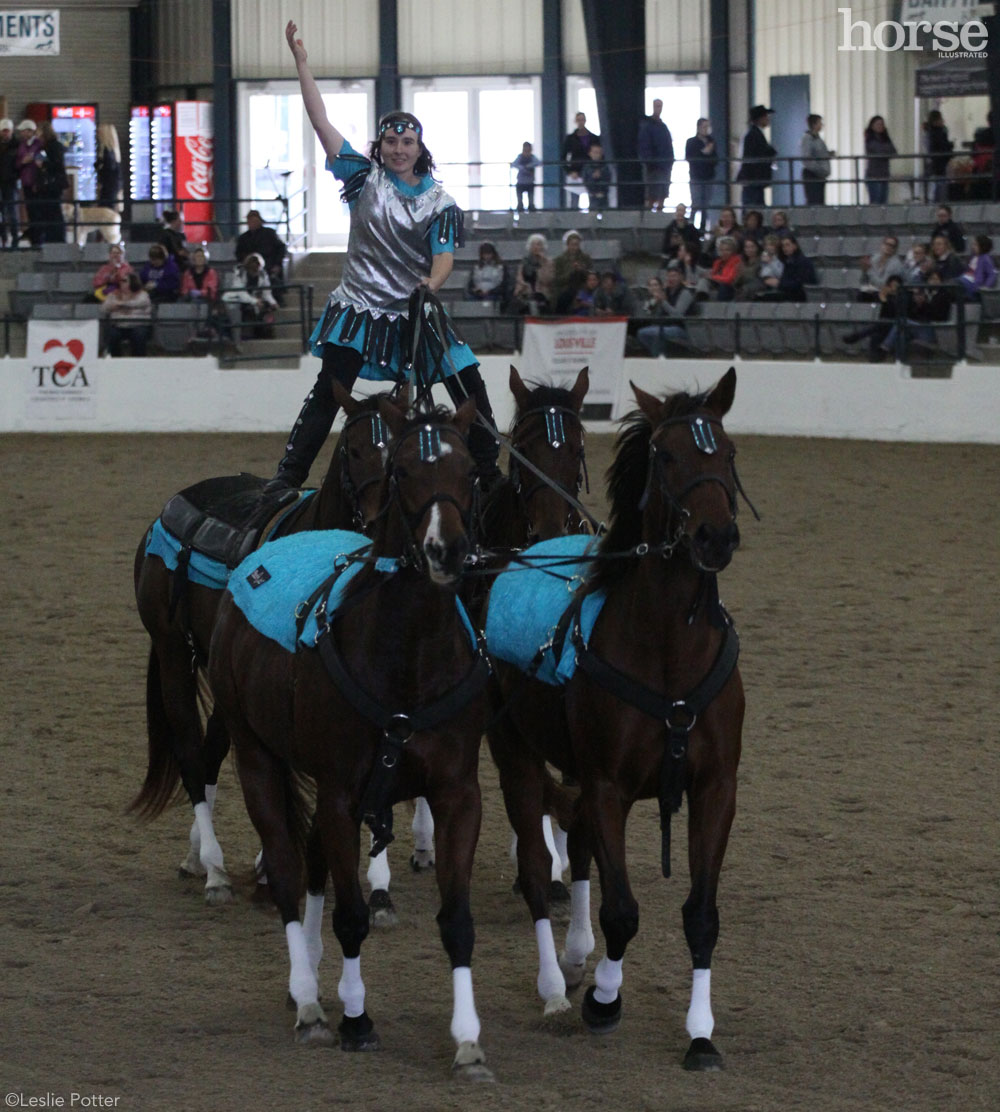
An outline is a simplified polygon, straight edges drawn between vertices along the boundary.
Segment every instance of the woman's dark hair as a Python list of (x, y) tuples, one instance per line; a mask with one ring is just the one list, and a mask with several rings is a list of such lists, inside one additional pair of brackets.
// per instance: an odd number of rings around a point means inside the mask
[(491, 242), (485, 241), (479, 245), (479, 257), (482, 258), (484, 252), (488, 252), (491, 257), (499, 262), (502, 261), (495, 245)]
[(152, 244), (148, 251), (148, 256), (151, 261), (155, 258), (158, 258), (165, 262), (167, 257), (166, 249), (161, 244)]
[(926, 120), (923, 125), (924, 129), (935, 127), (944, 126), (944, 120), (940, 110), (934, 109), (929, 112)]
[(796, 236), (792, 234), (787, 235), (782, 237), (782, 245), (791, 243), (798, 252), (800, 250), (800, 246)]
[(132, 293), (140, 291), (142, 288), (142, 284), (138, 275), (134, 271), (127, 274), (129, 289)]
[(757, 210), (750, 210), (745, 213), (743, 218), (744, 224), (744, 228), (750, 230), (750, 223), (752, 217), (755, 221), (755, 226), (759, 228), (763, 227), (763, 214)]
[(991, 238), (983, 233), (974, 237), (979, 250), (980, 255), (987, 255), (991, 253), (993, 248), (993, 242)]
[(413, 174), (420, 176), (431, 173), (435, 168), (435, 163), (429, 150), (424, 143), (422, 126), (415, 115), (403, 111), (393, 111), (383, 116), (379, 121), (377, 137), (370, 143), (369, 156), (378, 166), (382, 167), (381, 144), (385, 131), (394, 130), (401, 135), (406, 130), (413, 130), (417, 137), (420, 153), (413, 168)]
[(883, 132), (879, 133), (874, 130), (874, 125), (876, 121), (881, 120), (884, 128), (885, 126), (884, 116), (876, 115), (869, 120), (864, 132), (864, 141), (874, 138), (878, 138), (886, 141), (891, 142), (887, 128)]

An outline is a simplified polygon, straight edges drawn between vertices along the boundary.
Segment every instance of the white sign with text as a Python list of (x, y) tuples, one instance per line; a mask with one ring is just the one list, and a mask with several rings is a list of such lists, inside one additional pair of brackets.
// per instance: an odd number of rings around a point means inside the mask
[(58, 56), (60, 52), (59, 19), (60, 13), (58, 9), (41, 10), (0, 10), (0, 56), (28, 55), (35, 56)]
[(585, 404), (614, 404), (618, 396), (623, 370), (627, 317), (582, 318), (527, 318), (524, 329), (523, 350), (519, 372), (524, 379), (549, 382), (556, 386), (570, 388), (582, 366), (589, 366), (590, 387)]
[(30, 375), (26, 383), (28, 411), (42, 411), (55, 418), (93, 417), (96, 413), (96, 381), (99, 350), (99, 322), (95, 320), (70, 320), (63, 321), (29, 321), (26, 356), (30, 366)]

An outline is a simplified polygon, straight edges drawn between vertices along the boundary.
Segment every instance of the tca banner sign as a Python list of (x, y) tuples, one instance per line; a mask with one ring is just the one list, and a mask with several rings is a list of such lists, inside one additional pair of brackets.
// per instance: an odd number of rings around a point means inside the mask
[(99, 322), (95, 320), (71, 320), (64, 321), (29, 321), (26, 356), (30, 364), (26, 402), (27, 409), (36, 414), (42, 413), (54, 419), (85, 416), (91, 417), (96, 414), (96, 380), (99, 349)]
[(623, 372), (627, 317), (604, 317), (600, 318), (530, 318), (525, 321), (521, 373), (522, 377), (544, 381), (551, 380), (555, 386), (571, 386), (581, 368), (589, 365), (590, 388), (586, 400), (588, 404), (616, 404)]

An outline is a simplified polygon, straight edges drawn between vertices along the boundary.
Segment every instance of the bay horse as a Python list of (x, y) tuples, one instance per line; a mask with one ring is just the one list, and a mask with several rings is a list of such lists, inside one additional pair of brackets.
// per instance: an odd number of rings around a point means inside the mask
[[(625, 822), (637, 799), (660, 800), (663, 872), (669, 876), (669, 820), (687, 793), (690, 888), (682, 919), (694, 969), (687, 1028), (692, 1040), (683, 1063), (689, 1069), (721, 1069), (723, 1059), (711, 1041), (710, 965), (718, 934), (717, 885), (734, 813), (744, 707), (735, 629), (718, 600), (716, 580), (739, 544), (735, 450), (721, 423), (735, 396), (736, 375), (732, 368), (709, 393), (679, 393), (660, 400), (632, 385), (639, 409), (625, 421), (609, 473), (610, 527), (597, 546), (595, 562), (578, 570), (579, 587), (555, 629), (542, 628), (537, 643), (572, 672), (562, 688), (524, 675), (516, 667), (497, 665), (505, 692), (521, 685), (507, 715), (494, 720), (488, 733), (509, 817), (518, 835), (518, 875), (535, 927), (540, 960), (538, 987), (548, 1014), (567, 1009), (566, 988), (579, 986), (594, 939), (590, 923), (590, 857), (596, 857), (601, 885), (600, 923), (607, 949), (583, 1002), (583, 1020), (593, 1032), (613, 1031), (621, 1016), (622, 963), (627, 945), (638, 929), (638, 906), (629, 884), (625, 850)], [(575, 776), (581, 785), (568, 830), (572, 880), (570, 924), (564, 952), (557, 961), (548, 909), (548, 865), (539, 820), (555, 788), (545, 761)], [(486, 635), (492, 655), (502, 650), (501, 608), (522, 607), (527, 578), (510, 571), (500, 575), (491, 595)]]
[[(203, 565), (201, 576), (190, 562), (198, 558), (182, 551), (179, 560), (165, 547), (157, 551), (152, 541), (160, 519), (142, 537), (133, 566), (138, 613), (151, 639), (146, 686), (148, 763), (144, 784), (128, 810), (148, 820), (156, 817), (168, 806), (182, 785), (195, 811), (188, 851), (180, 866), (180, 876), (206, 876), (205, 899), (210, 906), (232, 901), (232, 889), (212, 820), (219, 771), (230, 744), (220, 718), (212, 712), (204, 674), (212, 628), (229, 570), (222, 560)], [(347, 418), (325, 477), (317, 492), (306, 492), (261, 529), (261, 540), (313, 529), (346, 528), (365, 530), (376, 516), (390, 435), (377, 410), (377, 396), (357, 402), (336, 382), (333, 391)], [(219, 506), (227, 500), (238, 515), (259, 505), (264, 479), (241, 475), (238, 479), (210, 479), (184, 491), (200, 505)], [(203, 729), (199, 700), (205, 708), (206, 723)]]
[[(371, 925), (358, 878), (362, 820), (376, 833), (376, 849), (388, 839), (380, 818), (393, 803), (423, 795), (434, 812), (436, 874), (442, 901), (437, 923), (453, 969), (452, 1034), (458, 1046), (453, 1069), (463, 1077), (486, 1078), (470, 970), (474, 938), (469, 896), (472, 865), (481, 819), (478, 760), (486, 706), (487, 660), (455, 593), (469, 553), (476, 473), (466, 440), (476, 409), (471, 398), (453, 416), (439, 409), (413, 418), (382, 397), (378, 407), (393, 436), (369, 554), (347, 558), (325, 532), (268, 543), (235, 570), (219, 607), (210, 650), (209, 681), (235, 747), (237, 767), (249, 815), (260, 837), (271, 890), (285, 926), (290, 963), (289, 989), (296, 1005), (296, 1040), (304, 1045), (334, 1042), (318, 993), (321, 920), (327, 871), (336, 896), (332, 924), (344, 958), (338, 993), (345, 1009), (338, 1034), (342, 1050), (374, 1050), (379, 1040), (366, 1009), (359, 951)], [(295, 650), (259, 630), (282, 590), (311, 600), (307, 606), (282, 604), (276, 611), (287, 624), (297, 615), (307, 625), (290, 636)], [(308, 806), (299, 783), (304, 776), (315, 785), (315, 823), (322, 841), (318, 851), (304, 829)], [(318, 589), (296, 580), (308, 556), (334, 572)], [(360, 564), (335, 605), (326, 601), (346, 566)], [(304, 922), (298, 916), (304, 863), (308, 865)]]

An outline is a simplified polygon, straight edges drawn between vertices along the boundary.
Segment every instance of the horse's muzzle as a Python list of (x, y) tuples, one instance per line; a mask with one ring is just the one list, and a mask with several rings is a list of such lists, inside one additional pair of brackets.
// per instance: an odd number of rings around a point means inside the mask
[(706, 523), (700, 525), (690, 541), (692, 559), (699, 570), (711, 572), (721, 571), (727, 567), (740, 543), (739, 528), (734, 520), (730, 520), (726, 525), (720, 528)]
[(469, 550), (469, 542), (467, 536), (463, 533), (447, 541), (436, 538), (426, 538), (423, 547), (429, 575), (432, 581), (442, 585), (454, 583), (462, 575)]

